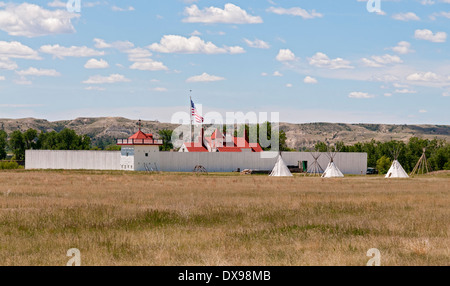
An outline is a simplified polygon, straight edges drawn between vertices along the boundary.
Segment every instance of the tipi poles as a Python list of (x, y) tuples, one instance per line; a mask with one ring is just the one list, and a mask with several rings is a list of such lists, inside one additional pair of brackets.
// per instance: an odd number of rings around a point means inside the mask
[(426, 156), (426, 151), (424, 148), (423, 153), (418, 162), (411, 173), (410, 176), (421, 173), (424, 174), (429, 172), (427, 159)]
[(324, 171), (318, 162), (318, 160), (321, 155), (320, 153), (311, 153), (311, 157), (312, 156), (314, 160), (313, 164), (309, 167), (305, 174), (305, 176), (309, 174), (310, 175), (314, 176), (318, 175), (320, 176)]

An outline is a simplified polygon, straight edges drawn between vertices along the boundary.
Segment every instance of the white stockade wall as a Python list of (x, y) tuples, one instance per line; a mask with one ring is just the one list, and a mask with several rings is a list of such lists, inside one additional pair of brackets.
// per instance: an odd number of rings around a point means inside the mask
[[(242, 170), (246, 169), (257, 170), (272, 170), (276, 162), (276, 153), (265, 153), (264, 155), (273, 155), (272, 158), (261, 158), (261, 153), (190, 153), (168, 152), (156, 152), (151, 154), (150, 160), (156, 163), (158, 171), (175, 172), (191, 172), (197, 164), (205, 167), (208, 172), (228, 172), (235, 171), (239, 168)], [(54, 151), (26, 150), (26, 169), (79, 169), (102, 170), (120, 170), (120, 161), (121, 153), (118, 151)], [(334, 160), (337, 167), (345, 174), (365, 174), (367, 169), (367, 153), (338, 153)], [(283, 152), (282, 156), (287, 165), (298, 165), (298, 162), (307, 161), (309, 167), (314, 161), (310, 153), (306, 152)], [(329, 162), (329, 159), (324, 152), (319, 159), (320, 166), (325, 170)], [(143, 170), (143, 164), (134, 164), (137, 170)]]
[(68, 169), (107, 170), (120, 170), (120, 152), (114, 151), (58, 151), (36, 150), (27, 150), (25, 156), (25, 169)]
[[(181, 172), (192, 171), (196, 165), (201, 165), (206, 168), (208, 172), (227, 172), (236, 171), (239, 167), (241, 171), (245, 169), (258, 170), (272, 170), (276, 162), (277, 157), (277, 153), (273, 154), (272, 158), (261, 158), (261, 153), (183, 153), (161, 152), (158, 154), (157, 166), (160, 171)], [(345, 174), (350, 174), (365, 175), (367, 168), (367, 153), (338, 153), (334, 160), (337, 167)], [(294, 165), (298, 166), (299, 162), (308, 161), (308, 167), (315, 161), (309, 152), (283, 152), (282, 156), (287, 165)], [(325, 170), (330, 160), (325, 153), (318, 160), (321, 167)]]

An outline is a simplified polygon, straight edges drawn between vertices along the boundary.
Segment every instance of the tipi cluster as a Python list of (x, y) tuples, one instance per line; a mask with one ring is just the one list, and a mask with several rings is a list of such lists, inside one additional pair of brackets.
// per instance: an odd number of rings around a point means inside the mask
[[(343, 174), (335, 164), (334, 160), (338, 152), (327, 151), (327, 155), (330, 160), (328, 165), (325, 170), (321, 167), (318, 161), (322, 153), (316, 152), (310, 153), (314, 160), (308, 169), (305, 175), (320, 176), (323, 178), (341, 178), (345, 176)], [(408, 178), (410, 177), (403, 168), (398, 160), (398, 157), (400, 153), (399, 149), (392, 151), (392, 153), (394, 160), (390, 168), (385, 177), (386, 178)], [(276, 177), (289, 177), (293, 176), (283, 159), (280, 152), (277, 161), (270, 175)], [(421, 157), (413, 170), (410, 175), (418, 174), (422, 171), (422, 174), (428, 172), (428, 167), (427, 160), (425, 154), (425, 148)]]
[[(315, 160), (308, 170), (306, 174), (320, 175), (324, 178), (335, 178), (344, 177), (343, 173), (339, 169), (334, 162), (334, 159), (338, 152), (328, 152), (327, 155), (329, 157), (330, 161), (327, 167), (324, 172), (323, 170), (318, 161), (318, 160), (321, 155), (321, 153), (316, 152), (311, 154)], [(282, 158), (281, 153), (280, 153), (277, 159), (277, 161), (270, 175), (274, 177), (289, 177), (293, 176), (286, 164)]]

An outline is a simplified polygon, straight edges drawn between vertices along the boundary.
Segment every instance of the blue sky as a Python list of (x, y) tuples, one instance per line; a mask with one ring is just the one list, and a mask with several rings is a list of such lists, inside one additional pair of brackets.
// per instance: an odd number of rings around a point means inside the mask
[(168, 122), (176, 111), (189, 111), (189, 96), (203, 106), (203, 114), (210, 112), (279, 112), (281, 121), (297, 123), (308, 122), (450, 124), (449, 108), (450, 104), (450, 0), (381, 0), (381, 12), (369, 13), (365, 0), (321, 1), (274, 1), (270, 0), (220, 1), (193, 0), (139, 1), (81, 0), (81, 12), (68, 12), (65, 1), (0, 1), (0, 118), (20, 118), (31, 117), (55, 120), (83, 117), (118, 116)]

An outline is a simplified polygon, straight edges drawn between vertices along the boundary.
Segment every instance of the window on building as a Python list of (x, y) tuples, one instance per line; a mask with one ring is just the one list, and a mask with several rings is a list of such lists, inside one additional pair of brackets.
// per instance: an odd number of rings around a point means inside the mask
[(145, 157), (148, 157), (149, 155), (149, 153), (145, 153)]

